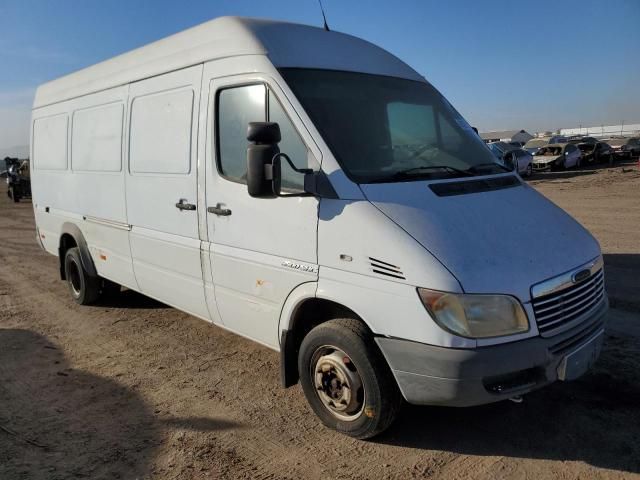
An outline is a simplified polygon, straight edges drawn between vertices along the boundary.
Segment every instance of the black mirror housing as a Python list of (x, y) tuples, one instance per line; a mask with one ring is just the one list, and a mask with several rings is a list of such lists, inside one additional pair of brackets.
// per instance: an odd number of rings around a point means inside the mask
[[(278, 144), (281, 139), (279, 124), (272, 122), (249, 122), (247, 132), (247, 139), (250, 143), (247, 148), (247, 189), (250, 196), (258, 198), (269, 198), (312, 195), (318, 197), (338, 199), (337, 195), (326, 175), (321, 171), (315, 172), (311, 169), (298, 169), (285, 153), (281, 153)], [(304, 176), (304, 193), (281, 194), (282, 164), (283, 158), (293, 170)]]
[(278, 145), (281, 138), (279, 126), (277, 123), (269, 122), (249, 122), (247, 132), (247, 139), (250, 143), (247, 148), (247, 188), (249, 195), (253, 197), (263, 198), (276, 197), (272, 183), (272, 178), (268, 178), (267, 171), (267, 166), (271, 167), (274, 158), (280, 151)]

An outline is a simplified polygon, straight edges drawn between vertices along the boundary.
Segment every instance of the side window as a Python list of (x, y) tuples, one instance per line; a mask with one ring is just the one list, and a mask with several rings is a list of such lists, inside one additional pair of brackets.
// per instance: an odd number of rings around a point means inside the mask
[(130, 143), (130, 169), (132, 173), (179, 174), (190, 174), (192, 117), (193, 113), (193, 99), (194, 95), (192, 89), (180, 89), (137, 97), (133, 100), (131, 110)]
[(33, 125), (33, 156), (34, 168), (40, 170), (67, 170), (67, 140), (68, 118), (66, 114), (62, 114), (44, 118), (36, 119)]
[(226, 178), (246, 184), (246, 176), (247, 126), (249, 122), (266, 121), (266, 87), (262, 85), (248, 85), (250, 86), (235, 87), (222, 90), (219, 94), (217, 106), (218, 130), (218, 158), (220, 171)]
[[(269, 93), (269, 98), (268, 102), (269, 108), (269, 122), (278, 122), (281, 133), (281, 141), (279, 145), (280, 151), (287, 154), (294, 165), (298, 168), (308, 168), (308, 152), (306, 147), (283, 108), (273, 93)], [(303, 189), (303, 175), (292, 170), (287, 162), (283, 158), (282, 165), (282, 186), (286, 188), (295, 189)]]
[[(242, 183), (246, 183), (246, 161), (247, 141), (246, 136), (248, 123), (254, 121), (269, 121), (278, 123), (281, 131), (281, 141), (279, 145), (281, 152), (286, 153), (297, 168), (308, 168), (308, 153), (306, 147), (277, 98), (263, 85), (249, 85), (224, 89), (219, 93), (217, 106), (218, 130), (218, 159), (220, 172), (228, 179)], [(282, 186), (291, 189), (298, 189), (302, 187), (303, 176), (290, 168), (287, 162), (283, 160), (282, 165)]]
[(454, 152), (459, 150), (462, 144), (463, 139), (459, 132), (453, 127), (447, 118), (439, 112), (439, 120), (440, 130), (442, 138), (442, 146), (445, 150)]
[(123, 120), (123, 104), (112, 104), (93, 108), (80, 110), (73, 113), (72, 130), (71, 162), (73, 171), (114, 172), (121, 171), (122, 128)]

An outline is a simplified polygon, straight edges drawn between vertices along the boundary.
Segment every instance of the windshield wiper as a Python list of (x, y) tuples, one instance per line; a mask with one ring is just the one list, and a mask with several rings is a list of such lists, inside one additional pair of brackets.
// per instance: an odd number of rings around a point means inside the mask
[(475, 176), (475, 174), (469, 171), (462, 170), (446, 165), (431, 165), (427, 166), (420, 166), (398, 171), (389, 176), (376, 179), (367, 183), (384, 183), (390, 181), (418, 177), (427, 175), (428, 176), (432, 174), (431, 170), (441, 170), (461, 176)]
[(482, 163), (475, 165), (474, 165), (467, 169), (467, 172), (476, 173), (477, 173), (480, 168), (485, 167), (499, 167), (508, 172), (512, 171), (511, 170), (511, 169), (505, 166), (495, 162), (484, 162), (486, 163)]

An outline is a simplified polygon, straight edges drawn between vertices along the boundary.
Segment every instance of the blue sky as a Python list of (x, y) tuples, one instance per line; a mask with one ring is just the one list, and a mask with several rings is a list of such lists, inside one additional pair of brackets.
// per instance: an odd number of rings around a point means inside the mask
[[(411, 65), (444, 93), (464, 116), (481, 130), (523, 128), (533, 131), (578, 126), (640, 122), (640, 0), (484, 1), (401, 0), (387, 1), (323, 0), (331, 28), (367, 39), (392, 52)], [(321, 17), (316, 0), (185, 0), (0, 0), (0, 149), (28, 143), (29, 109), (35, 87), (39, 84), (221, 15), (241, 15), (272, 18), (321, 25)]]

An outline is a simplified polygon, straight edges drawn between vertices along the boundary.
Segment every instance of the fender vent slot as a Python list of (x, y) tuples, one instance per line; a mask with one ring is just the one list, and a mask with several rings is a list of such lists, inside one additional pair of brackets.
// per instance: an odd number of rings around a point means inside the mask
[(369, 258), (370, 263), (373, 272), (382, 275), (394, 278), (405, 280), (404, 274), (399, 267), (389, 263), (370, 257)]

